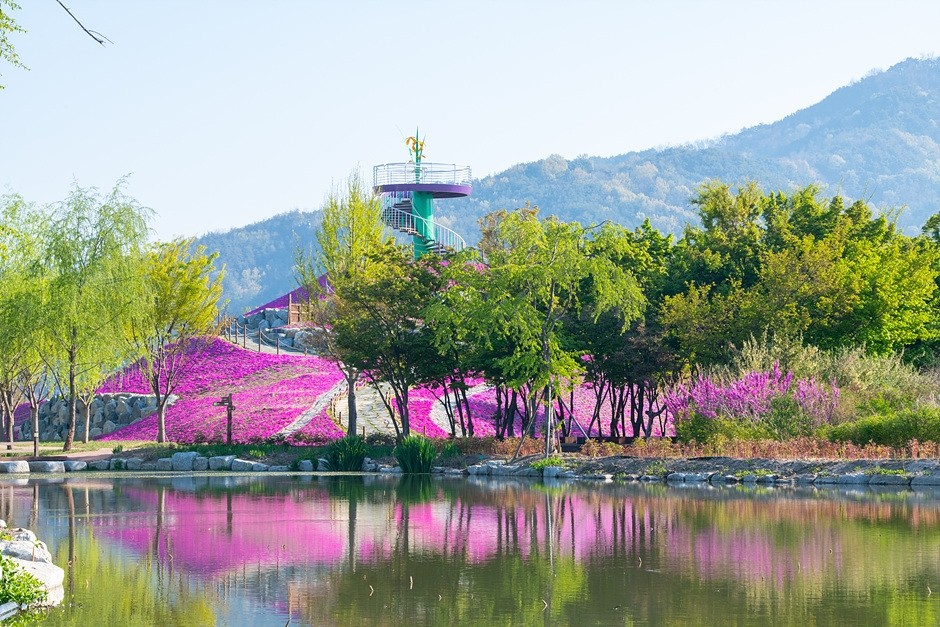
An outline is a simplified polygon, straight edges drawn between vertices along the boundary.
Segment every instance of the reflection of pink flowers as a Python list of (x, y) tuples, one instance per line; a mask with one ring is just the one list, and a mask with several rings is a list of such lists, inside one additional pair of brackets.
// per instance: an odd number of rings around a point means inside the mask
[[(168, 407), (166, 419), (169, 440), (185, 443), (223, 440), (226, 433), (226, 411), (212, 405), (224, 395), (232, 393), (236, 409), (233, 416), (233, 440), (239, 443), (257, 442), (270, 437), (290, 424), (316, 403), (317, 399), (342, 379), (342, 374), (333, 363), (318, 357), (256, 353), (216, 339), (208, 343), (196, 366), (181, 382), (174, 393), (180, 397), (176, 403)], [(150, 388), (139, 369), (132, 366), (107, 381), (100, 391), (121, 391), (149, 394)], [(104, 440), (129, 439), (147, 440), (156, 438), (158, 417), (154, 415), (100, 438)], [(302, 431), (323, 435), (322, 439), (333, 439), (342, 436), (341, 430), (322, 412)]]

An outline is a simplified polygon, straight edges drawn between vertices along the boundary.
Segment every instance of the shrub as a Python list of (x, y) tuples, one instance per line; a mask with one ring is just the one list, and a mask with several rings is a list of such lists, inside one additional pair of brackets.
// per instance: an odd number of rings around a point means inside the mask
[(581, 454), (590, 457), (606, 457), (619, 455), (623, 455), (623, 446), (612, 442), (600, 442), (596, 440), (589, 440), (582, 445), (580, 450)]
[(940, 407), (921, 406), (870, 416), (831, 427), (827, 434), (830, 440), (837, 442), (850, 442), (862, 446), (870, 443), (898, 448), (905, 447), (913, 440), (920, 442), (940, 442)]
[(462, 453), (454, 441), (447, 441), (441, 448), (439, 455), (440, 459), (447, 459), (458, 456)]
[(116, 455), (122, 453), (124, 449), (123, 445), (117, 445), (112, 449), (112, 453)]
[(2, 579), (0, 579), (0, 603), (15, 602), (21, 606), (30, 606), (41, 603), (47, 599), (47, 592), (44, 586), (32, 575), (22, 570), (9, 558), (0, 555), (0, 568), (2, 568)]
[(393, 454), (405, 474), (423, 474), (430, 473), (434, 462), (438, 455), (437, 450), (432, 440), (418, 435), (413, 435), (403, 439), (401, 443), (394, 449)]
[(548, 467), (565, 467), (565, 461), (561, 458), (557, 456), (551, 456), (549, 457), (536, 460), (531, 463), (530, 467), (537, 470), (542, 470)]
[(260, 459), (265, 457), (265, 451), (258, 449), (252, 449), (248, 451), (248, 456), (253, 459)]
[(327, 448), (326, 459), (333, 471), (360, 471), (364, 460), (367, 455), (367, 448), (364, 439), (360, 436), (351, 436), (347, 435), (330, 443)]

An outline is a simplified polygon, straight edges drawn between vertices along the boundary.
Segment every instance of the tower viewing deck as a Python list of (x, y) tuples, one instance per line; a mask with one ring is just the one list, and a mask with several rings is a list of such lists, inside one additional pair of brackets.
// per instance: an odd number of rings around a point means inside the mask
[(470, 196), (472, 189), (471, 184), (472, 174), (469, 166), (454, 164), (431, 163), (422, 160), (423, 142), (419, 142), (415, 136), (407, 141), (414, 160), (404, 163), (392, 163), (373, 166), (373, 190), (382, 200), (382, 219), (390, 228), (411, 236), (416, 257), (431, 252), (459, 251), (465, 247), (465, 241), (457, 233), (434, 221), (433, 199), (456, 198)]
[(432, 163), (423, 161), (417, 164), (415, 162), (382, 164), (374, 166), (373, 175), (373, 185), (377, 194), (393, 192), (422, 192), (429, 193), (435, 198), (453, 198), (469, 196), (472, 190), (471, 185), (472, 172), (468, 165)]

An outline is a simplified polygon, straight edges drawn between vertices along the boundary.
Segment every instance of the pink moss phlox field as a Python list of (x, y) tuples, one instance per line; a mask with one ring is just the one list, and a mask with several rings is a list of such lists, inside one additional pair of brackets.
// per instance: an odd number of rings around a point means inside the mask
[[(208, 342), (196, 365), (181, 381), (174, 393), (181, 398), (168, 408), (166, 420), (168, 438), (172, 441), (186, 443), (224, 440), (226, 432), (226, 411), (212, 404), (231, 392), (236, 409), (233, 416), (233, 440), (237, 443), (258, 442), (269, 438), (295, 421), (326, 392), (342, 379), (342, 374), (333, 363), (318, 357), (306, 357), (291, 355), (273, 355), (246, 350), (217, 339)], [(131, 367), (111, 379), (102, 387), (101, 392), (118, 391), (149, 394), (151, 390), (138, 367)], [(157, 433), (157, 416), (153, 415), (101, 438), (105, 440), (153, 440)], [(305, 429), (309, 432), (323, 434), (325, 441), (343, 435), (323, 411)]]
[(724, 384), (709, 377), (701, 377), (689, 384), (678, 384), (666, 395), (666, 403), (671, 415), (686, 415), (693, 410), (707, 418), (714, 419), (719, 417), (755, 421), (768, 414), (775, 399), (789, 397), (818, 425), (829, 421), (838, 404), (839, 390), (835, 383), (828, 385), (821, 384), (813, 379), (799, 379), (793, 386), (793, 372), (783, 373), (775, 363), (773, 368), (766, 372), (750, 372), (740, 379)]

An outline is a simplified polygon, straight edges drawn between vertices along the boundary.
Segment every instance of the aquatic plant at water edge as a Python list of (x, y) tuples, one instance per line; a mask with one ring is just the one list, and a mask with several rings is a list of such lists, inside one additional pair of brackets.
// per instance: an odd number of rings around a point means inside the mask
[(330, 443), (327, 449), (326, 458), (332, 470), (337, 471), (357, 471), (361, 470), (363, 462), (367, 454), (367, 447), (364, 439), (360, 436), (345, 436), (341, 438)]
[(422, 436), (413, 435), (403, 439), (401, 443), (394, 449), (393, 453), (401, 468), (403, 473), (410, 474), (425, 474), (431, 472), (433, 463), (438, 456), (437, 448), (431, 440)]
[(48, 593), (42, 583), (32, 575), (20, 569), (12, 559), (0, 555), (0, 569), (2, 569), (2, 579), (0, 579), (0, 604), (12, 601), (22, 606), (31, 606), (45, 601)]

